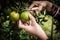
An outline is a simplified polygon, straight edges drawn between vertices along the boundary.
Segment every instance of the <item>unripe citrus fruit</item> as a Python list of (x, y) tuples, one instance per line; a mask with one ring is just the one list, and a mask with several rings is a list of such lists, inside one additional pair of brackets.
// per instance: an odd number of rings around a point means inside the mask
[(29, 13), (31, 12), (25, 11), (21, 13), (21, 19), (24, 20), (29, 20)]
[(13, 21), (18, 21), (19, 19), (19, 13), (18, 13), (14, 11), (10, 13), (10, 19)]
[(44, 20), (48, 20), (48, 16), (47, 15), (44, 19)]

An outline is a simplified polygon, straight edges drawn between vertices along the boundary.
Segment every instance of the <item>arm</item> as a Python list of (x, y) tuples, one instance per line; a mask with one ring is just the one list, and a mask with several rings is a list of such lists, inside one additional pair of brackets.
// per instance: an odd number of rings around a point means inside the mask
[(25, 22), (25, 25), (20, 19), (19, 22), (19, 28), (23, 29), (27, 32), (37, 36), (38, 37), (42, 40), (47, 40), (49, 38), (47, 36), (39, 24), (36, 22), (34, 17), (30, 14), (29, 16), (30, 18), (30, 24), (28, 25), (27, 26)]

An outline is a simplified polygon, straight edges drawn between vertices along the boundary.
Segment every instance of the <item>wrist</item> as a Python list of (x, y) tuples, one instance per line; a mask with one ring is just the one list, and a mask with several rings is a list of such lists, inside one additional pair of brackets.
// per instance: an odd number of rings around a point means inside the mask
[(39, 32), (42, 34), (38, 34), (38, 37), (42, 40), (47, 40), (48, 39), (47, 35), (43, 32)]
[(40, 27), (38, 31), (37, 32), (37, 36), (42, 40), (47, 40), (48, 38), (46, 34), (42, 28), (41, 29), (40, 25), (37, 26)]
[(38, 37), (42, 40), (47, 40), (48, 38), (46, 34), (39, 24), (36, 23), (35, 26), (38, 27), (36, 31), (37, 31), (36, 34), (37, 38)]

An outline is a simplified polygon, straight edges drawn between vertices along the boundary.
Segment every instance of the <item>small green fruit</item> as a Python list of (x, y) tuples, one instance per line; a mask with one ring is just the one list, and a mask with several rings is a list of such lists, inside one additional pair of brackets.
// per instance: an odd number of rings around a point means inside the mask
[(47, 16), (43, 19), (47, 21), (48, 20), (48, 16)]
[(25, 11), (21, 13), (21, 19), (24, 20), (29, 20), (29, 13), (31, 12)]
[(10, 13), (10, 19), (13, 21), (18, 21), (19, 19), (19, 13), (17, 13), (14, 11)]

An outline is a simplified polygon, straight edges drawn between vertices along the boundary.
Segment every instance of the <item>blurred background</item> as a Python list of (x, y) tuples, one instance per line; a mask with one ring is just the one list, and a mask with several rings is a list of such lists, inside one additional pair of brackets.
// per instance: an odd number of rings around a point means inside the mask
[[(15, 11), (19, 13), (20, 15), (21, 13), (22, 12), (27, 10), (25, 9), (29, 9), (28, 8), (32, 3), (34, 0), (0, 0), (0, 40), (38, 40), (38, 37), (35, 36), (31, 34), (27, 33), (22, 29), (19, 29), (18, 27), (18, 23), (16, 22), (11, 21), (9, 18), (9, 14), (13, 11)], [(47, 13), (46, 10), (44, 10), (40, 13), (42, 14), (37, 15), (35, 14), (34, 16), (38, 24), (40, 24), (43, 29), (49, 38), (51, 38), (51, 32), (52, 20), (52, 16), (45, 14)], [(53, 39), (56, 40), (60, 40), (60, 26), (59, 28), (60, 22), (59, 24), (60, 21), (55, 20), (54, 18), (53, 21), (54, 19), (53, 24), (54, 28), (53, 33)], [(54, 3), (58, 5), (59, 6), (60, 6), (60, 2), (59, 4), (60, 0), (47, 0)]]

